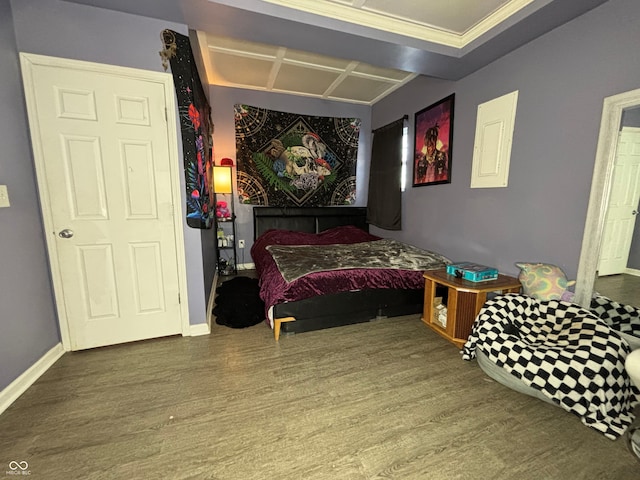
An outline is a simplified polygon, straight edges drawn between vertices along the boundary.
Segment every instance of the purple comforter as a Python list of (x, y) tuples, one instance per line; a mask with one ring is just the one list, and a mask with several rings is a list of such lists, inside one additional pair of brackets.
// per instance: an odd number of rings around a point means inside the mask
[(382, 239), (356, 227), (345, 226), (331, 229), (318, 234), (278, 230), (268, 230), (256, 240), (251, 250), (251, 254), (260, 280), (260, 295), (265, 304), (267, 310), (272, 306), (280, 303), (296, 301), (320, 295), (366, 289), (419, 289), (424, 287), (423, 271), (392, 269), (346, 269), (312, 273), (287, 283), (278, 269), (275, 261), (266, 248), (270, 245), (324, 245), (368, 242)]

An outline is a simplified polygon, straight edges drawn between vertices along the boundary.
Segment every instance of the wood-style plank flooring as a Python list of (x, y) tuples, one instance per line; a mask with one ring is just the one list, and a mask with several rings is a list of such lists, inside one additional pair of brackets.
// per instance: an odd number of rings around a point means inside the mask
[(627, 274), (619, 274), (617, 275), (603, 276), (596, 279), (594, 289), (600, 294), (608, 297), (617, 302), (638, 307), (640, 307), (640, 277)]
[(31, 478), (56, 480), (89, 479), (218, 479), (223, 480), (470, 479), (567, 480), (640, 478), (640, 463), (628, 452), (623, 439), (612, 441), (583, 425), (577, 417), (547, 403), (512, 391), (486, 377), (475, 362), (462, 361), (458, 350), (421, 323), (416, 315), (320, 331), (287, 336), (274, 343), (271, 330), (262, 324), (241, 331), (214, 325), (211, 336), (167, 338), (66, 354), (0, 417), (0, 475), (11, 461), (28, 461)]

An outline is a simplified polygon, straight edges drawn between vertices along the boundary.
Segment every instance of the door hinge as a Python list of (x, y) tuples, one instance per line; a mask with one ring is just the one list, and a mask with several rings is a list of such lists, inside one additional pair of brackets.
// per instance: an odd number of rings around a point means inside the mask
[(179, 292), (178, 295), (178, 303), (181, 304), (181, 296)]
[(165, 118), (165, 122), (169, 121), (168, 120), (168, 112), (166, 107), (164, 108)]

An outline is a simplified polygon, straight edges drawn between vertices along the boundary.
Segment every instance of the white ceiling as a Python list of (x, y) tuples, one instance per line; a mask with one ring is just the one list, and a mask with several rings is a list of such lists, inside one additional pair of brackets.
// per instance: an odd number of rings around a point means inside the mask
[(209, 84), (307, 96), (354, 103), (372, 105), (419, 74), (450, 80), (458, 80), (532, 40), (602, 4), (608, 0), (134, 0), (66, 0), (73, 2), (186, 24), (191, 31), (197, 32), (195, 50), (200, 51)]
[(326, 56), (283, 47), (233, 39), (198, 31), (198, 37), (208, 82), (213, 85), (268, 91), (363, 104), (373, 104), (418, 75), (414, 73), (379, 67), (356, 61)]
[[(415, 73), (379, 67), (358, 61), (321, 55), (283, 47), (235, 39), (199, 31), (198, 38), (209, 84), (283, 93), (354, 103), (372, 105), (415, 77)], [(400, 33), (425, 41), (461, 48), (498, 25), (534, 0), (450, 0), (446, 2), (430, 0), (258, 0), (265, 3), (394, 33)]]
[(314, 14), (372, 28), (456, 47), (462, 47), (529, 5), (534, 3), (534, 0), (353, 0), (257, 0), (264, 3), (282, 6), (290, 9)]
[[(198, 30), (198, 38), (209, 84), (215, 85), (284, 93), (354, 103), (372, 105), (417, 76), (414, 72), (380, 67), (352, 59), (333, 57), (289, 48), (227, 37)], [(268, 14), (295, 18), (301, 15), (310, 15), (335, 20), (392, 34), (400, 34), (421, 41), (458, 49), (463, 49), (533, 4), (534, 0), (280, 0), (245, 0), (244, 8), (264, 11)], [(238, 0), (216, 0), (217, 3), (238, 6)]]

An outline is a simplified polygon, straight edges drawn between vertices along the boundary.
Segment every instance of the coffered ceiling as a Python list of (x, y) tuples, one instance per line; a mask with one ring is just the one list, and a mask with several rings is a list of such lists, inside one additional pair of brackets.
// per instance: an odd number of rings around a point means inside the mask
[(184, 23), (197, 32), (195, 50), (201, 54), (209, 84), (284, 93), (371, 105), (420, 74), (456, 81), (539, 36), (606, 2), (604, 0), (250, 0), (73, 0), (69, 1)]
[(206, 70), (206, 76), (210, 84), (283, 93), (371, 105), (418, 75), (414, 73), (380, 67), (357, 61), (322, 55), (299, 50), (218, 36), (204, 32), (198, 32), (199, 43)]

